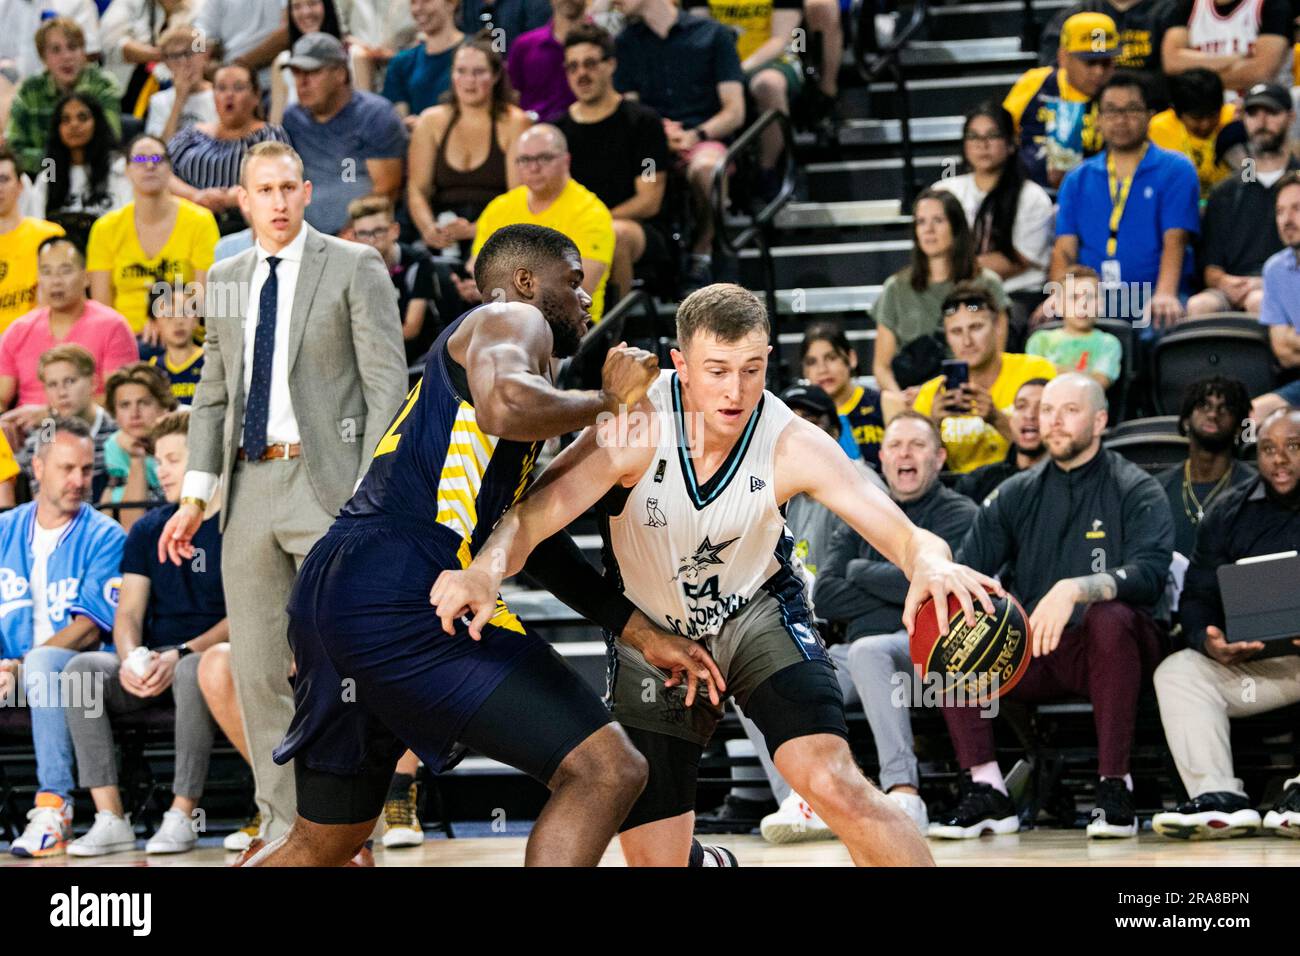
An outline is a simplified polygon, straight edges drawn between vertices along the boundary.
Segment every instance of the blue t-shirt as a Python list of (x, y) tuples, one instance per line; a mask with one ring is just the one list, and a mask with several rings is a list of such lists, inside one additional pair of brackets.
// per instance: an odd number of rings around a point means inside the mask
[(347, 206), (352, 200), (373, 194), (374, 188), (366, 166), (367, 159), (400, 159), (405, 156), (406, 140), (404, 128), (391, 103), (383, 97), (366, 91), (354, 91), (351, 99), (340, 112), (325, 123), (320, 123), (299, 103), (286, 109), (283, 125), (304, 163), (305, 177), (313, 183), (312, 199), (306, 210), (305, 218), (315, 229), (334, 236), (347, 225)]
[[(1183, 155), (1150, 144), (1135, 173), (1118, 231), (1116, 259), (1120, 261), (1120, 281), (1127, 289), (1138, 289), (1134, 284), (1147, 284), (1151, 295), (1158, 277), (1164, 232), (1175, 227), (1199, 235), (1199, 183), (1194, 165)], [(1112, 204), (1106, 163), (1107, 151), (1086, 160), (1066, 176), (1059, 191), (1056, 236), (1077, 236), (1079, 243), (1078, 262), (1102, 274), (1102, 262), (1110, 257), (1106, 253)], [(1187, 293), (1193, 268), (1193, 250), (1189, 241), (1179, 290)]]
[(221, 537), (216, 514), (202, 523), (193, 539), (194, 557), (178, 566), (158, 560), (157, 551), (158, 542), (167, 521), (177, 510), (177, 504), (168, 504), (149, 511), (134, 524), (127, 535), (121, 563), (121, 574), (135, 574), (150, 578), (151, 585), (143, 632), (144, 646), (151, 648), (171, 646), (192, 640), (220, 622), (226, 615), (221, 573)]
[(440, 97), (449, 88), (451, 63), (457, 44), (439, 53), (430, 55), (422, 42), (399, 53), (391, 60), (387, 68), (383, 90), (383, 96), (393, 103), (404, 102), (408, 104), (410, 115), (417, 115), (425, 109), (437, 104)]
[(1297, 263), (1296, 252), (1290, 248), (1284, 248), (1267, 258), (1262, 270), (1263, 284), (1263, 299), (1259, 320), (1264, 326), (1275, 326), (1290, 325), (1300, 333), (1300, 267)]

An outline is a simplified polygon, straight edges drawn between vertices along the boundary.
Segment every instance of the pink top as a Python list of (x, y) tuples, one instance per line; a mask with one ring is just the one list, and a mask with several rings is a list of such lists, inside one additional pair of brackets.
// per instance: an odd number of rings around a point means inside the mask
[(96, 366), (95, 393), (102, 392), (105, 378), (118, 368), (140, 359), (137, 343), (126, 320), (115, 310), (92, 299), (87, 299), (82, 315), (74, 324), (63, 341), (56, 341), (50, 331), (48, 306), (38, 307), (13, 322), (0, 338), (0, 376), (11, 376), (18, 382), (17, 404), (46, 404), (44, 387), (37, 373), (38, 360), (45, 351), (57, 345), (72, 343), (82, 345), (92, 353)]

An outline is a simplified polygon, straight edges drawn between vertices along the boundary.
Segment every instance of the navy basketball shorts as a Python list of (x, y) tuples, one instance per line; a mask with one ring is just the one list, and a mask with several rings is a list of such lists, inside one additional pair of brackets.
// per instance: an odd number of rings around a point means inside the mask
[(435, 774), (449, 768), (463, 745), (515, 767), (547, 784), (566, 755), (612, 719), (602, 701), (544, 640), (529, 633), (501, 602), (479, 641), (474, 641), (461, 621), (454, 636), (446, 634), (429, 600), (429, 590), (443, 569), (460, 567), (454, 547), (438, 529), (416, 529), (395, 520), (339, 520), (311, 551), (302, 566), (289, 602), (289, 635), (297, 666), (294, 719), (274, 758), (280, 764), (295, 760), (299, 815), (315, 823), (335, 824), (371, 821), (381, 812), (395, 763), (406, 749), (414, 751)]

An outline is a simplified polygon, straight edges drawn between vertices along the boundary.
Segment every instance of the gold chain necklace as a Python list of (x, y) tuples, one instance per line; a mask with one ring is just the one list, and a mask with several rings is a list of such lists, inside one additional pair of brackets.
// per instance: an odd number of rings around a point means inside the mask
[(1184, 476), (1182, 486), (1182, 497), (1183, 507), (1186, 515), (1193, 526), (1199, 525), (1204, 516), (1204, 511), (1210, 504), (1216, 495), (1221, 492), (1231, 478), (1233, 469), (1231, 463), (1225, 472), (1209, 491), (1203, 502), (1196, 496), (1190, 474), (1190, 460), (1184, 460)]

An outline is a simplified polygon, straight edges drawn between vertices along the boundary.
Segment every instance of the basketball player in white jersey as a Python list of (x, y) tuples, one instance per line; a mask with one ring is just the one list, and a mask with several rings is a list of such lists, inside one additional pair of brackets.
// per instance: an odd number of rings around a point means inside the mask
[[(912, 525), (891, 499), (863, 477), (834, 440), (763, 389), (770, 346), (768, 318), (761, 301), (739, 286), (718, 283), (691, 294), (678, 309), (675, 372), (664, 372), (637, 409), (591, 427), (551, 464), (522, 502), (507, 512), (467, 570), (441, 574), (430, 594), (447, 629), (464, 613), (474, 614), (471, 635), (489, 620), (503, 577), (516, 573), (533, 547), (604, 498), (607, 570), (633, 603), (660, 626), (705, 644), (723, 674), (718, 688), (702, 667), (685, 686), (664, 690), (664, 676), (627, 646), (612, 647), (609, 686), (613, 712), (651, 765), (648, 784), (619, 831), (624, 855), (630, 865), (686, 865), (692, 848), (696, 777), (700, 756), (722, 714), (716, 690), (727, 690), (763, 733), (778, 769), (842, 840), (858, 865), (931, 865), (928, 846), (906, 815), (865, 779), (849, 751), (841, 692), (813, 619), (779, 506), (803, 492), (835, 512), (903, 570), (912, 582), (903, 616), (909, 630), (923, 597), (932, 594), (942, 608), (954, 593), (969, 616), (976, 600), (992, 612), (985, 586), (1000, 592), (996, 582), (954, 562), (943, 540)], [(695, 694), (701, 680), (709, 694)]]

